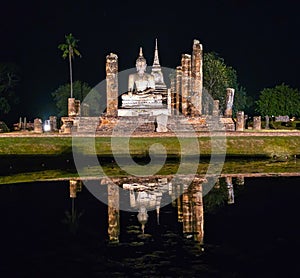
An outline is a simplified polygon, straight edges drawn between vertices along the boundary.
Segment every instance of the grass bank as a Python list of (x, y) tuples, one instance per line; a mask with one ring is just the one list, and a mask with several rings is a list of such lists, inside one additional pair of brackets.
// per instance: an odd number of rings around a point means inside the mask
[[(115, 138), (112, 145), (110, 137), (101, 137), (93, 138), (85, 137), (77, 138), (72, 142), (72, 137), (31, 137), (29, 136), (25, 137), (0, 137), (0, 156), (5, 157), (5, 156), (26, 155), (65, 155), (72, 154), (72, 151), (88, 155), (95, 153), (100, 156), (112, 156), (112, 146), (114, 155), (125, 155), (129, 153), (134, 156), (145, 156), (152, 152), (160, 155), (166, 153), (171, 156), (190, 155), (197, 155), (197, 150), (194, 138), (158, 137), (143, 137), (121, 138)], [(246, 157), (260, 156), (264, 157), (300, 155), (300, 136), (277, 136), (275, 133), (274, 136), (245, 136), (213, 137), (213, 138), (202, 136), (197, 139), (199, 143), (201, 155), (209, 156), (212, 152), (218, 154), (223, 154), (225, 150), (227, 156)]]

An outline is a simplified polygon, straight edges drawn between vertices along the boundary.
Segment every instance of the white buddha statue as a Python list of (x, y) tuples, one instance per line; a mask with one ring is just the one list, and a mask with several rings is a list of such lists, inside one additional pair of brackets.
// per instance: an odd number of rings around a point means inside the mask
[(136, 61), (136, 67), (137, 73), (133, 74), (130, 74), (128, 80), (128, 90), (129, 92), (133, 92), (139, 94), (152, 93), (155, 89), (155, 83), (153, 75), (149, 74), (145, 72), (147, 67), (146, 60), (143, 56), (142, 48), (141, 46), (139, 56)]

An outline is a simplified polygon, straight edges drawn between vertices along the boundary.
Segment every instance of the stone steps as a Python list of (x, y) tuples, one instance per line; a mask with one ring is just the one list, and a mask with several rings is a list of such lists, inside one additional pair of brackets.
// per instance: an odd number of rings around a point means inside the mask
[(77, 121), (77, 131), (75, 132), (82, 133), (95, 133), (99, 124), (100, 120), (99, 117), (76, 117), (75, 120), (76, 123)]

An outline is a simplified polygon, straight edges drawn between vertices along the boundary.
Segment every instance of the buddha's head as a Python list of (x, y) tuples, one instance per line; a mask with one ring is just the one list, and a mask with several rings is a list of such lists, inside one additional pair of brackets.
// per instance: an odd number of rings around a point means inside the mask
[(147, 63), (146, 65), (146, 60), (143, 55), (142, 48), (143, 47), (140, 47), (140, 51), (139, 56), (136, 61), (136, 68), (138, 73), (143, 73), (146, 71)]

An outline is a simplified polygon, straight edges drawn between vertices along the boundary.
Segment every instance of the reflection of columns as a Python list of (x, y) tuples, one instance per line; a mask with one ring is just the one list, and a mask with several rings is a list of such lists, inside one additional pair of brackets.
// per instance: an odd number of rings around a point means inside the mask
[(238, 186), (244, 185), (245, 180), (244, 182), (244, 176), (239, 176), (237, 177), (236, 178), (236, 185), (240, 185)]
[(112, 183), (108, 183), (107, 187), (108, 197), (108, 230), (109, 240), (113, 242), (119, 242), (119, 236), (120, 231), (119, 218), (120, 218), (119, 211), (119, 187), (116, 185)]
[(190, 200), (188, 192), (187, 191), (182, 194), (182, 203), (183, 221), (183, 232), (184, 234), (188, 233), (192, 233), (192, 213), (190, 205)]
[(192, 213), (193, 219), (193, 225), (194, 239), (200, 243), (201, 244), (203, 244), (204, 234), (204, 218), (203, 220), (204, 214), (203, 206), (202, 191), (202, 184), (197, 183), (193, 185), (192, 194), (192, 209), (193, 215)]
[[(186, 191), (182, 194), (182, 200), (183, 228), (183, 232), (186, 237), (192, 237), (193, 233), (193, 238), (201, 244), (203, 244), (204, 236), (204, 212), (203, 205), (202, 190), (202, 186), (199, 182), (195, 182), (190, 185), (190, 189)], [(178, 205), (180, 202), (180, 198), (178, 198)], [(180, 207), (178, 207), (178, 212), (180, 211)], [(178, 215), (179, 217), (179, 212)]]
[(226, 176), (226, 181), (228, 192), (228, 199), (227, 203), (229, 204), (233, 204), (234, 202), (234, 191), (232, 182), (232, 178), (233, 177), (229, 176), (227, 178)]
[(70, 198), (76, 198), (77, 196), (77, 192), (81, 192), (82, 190), (82, 181), (80, 180), (69, 180), (69, 184)]
[(180, 195), (179, 197), (178, 195), (177, 202), (177, 208), (178, 222), (183, 222), (183, 217), (182, 202), (182, 195)]
[(181, 64), (182, 66), (182, 113), (183, 115), (187, 115), (188, 113), (188, 106), (190, 94), (190, 87), (191, 67), (191, 55), (187, 54), (182, 54)]
[(106, 56), (106, 83), (107, 105), (107, 115), (110, 116), (117, 116), (118, 104), (118, 57), (116, 54), (110, 53), (110, 54)]

